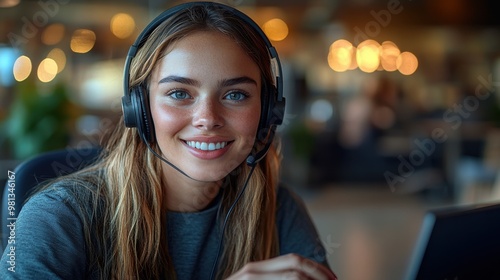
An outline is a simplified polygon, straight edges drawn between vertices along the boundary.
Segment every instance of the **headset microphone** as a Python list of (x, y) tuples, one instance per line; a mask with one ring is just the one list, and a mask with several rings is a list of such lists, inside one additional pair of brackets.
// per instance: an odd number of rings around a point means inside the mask
[(252, 153), (247, 157), (246, 162), (249, 166), (253, 167), (259, 162), (263, 159), (269, 150), (270, 146), (272, 143), (272, 139), (274, 138), (275, 130), (277, 128), (271, 128), (267, 137), (271, 139), (265, 142), (265, 144), (264, 148), (254, 154)]

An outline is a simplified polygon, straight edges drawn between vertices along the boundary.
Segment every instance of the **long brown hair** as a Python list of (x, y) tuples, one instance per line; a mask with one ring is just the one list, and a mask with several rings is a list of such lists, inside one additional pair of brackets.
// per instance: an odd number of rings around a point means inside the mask
[[(157, 279), (165, 275), (170, 279), (176, 279), (173, 265), (168, 250), (166, 234), (166, 211), (164, 186), (161, 161), (150, 152), (139, 136), (136, 129), (128, 129), (120, 122), (106, 144), (103, 158), (93, 166), (72, 176), (78, 180), (77, 185), (94, 185), (81, 200), (92, 205), (89, 211), (82, 205), (82, 209), (89, 219), (84, 220), (85, 236), (88, 248), (89, 265), (97, 267), (102, 278), (125, 279)], [(228, 220), (224, 235), (224, 248), (220, 260), (220, 267), (217, 278), (226, 277), (234, 273), (249, 262), (267, 259), (277, 255), (279, 250), (275, 219), (276, 207), (276, 188), (279, 176), (280, 157), (276, 146), (272, 145), (264, 160), (258, 163), (249, 179), (247, 188)], [(130, 87), (148, 83), (152, 72), (172, 43), (198, 31), (214, 31), (223, 33), (237, 42), (260, 68), (264, 87), (273, 84), (269, 53), (262, 38), (248, 25), (228, 10), (208, 5), (194, 6), (178, 12), (159, 25), (147, 39), (132, 62), (130, 72)], [(221, 216), (226, 214), (250, 172), (250, 167), (244, 162), (227, 175), (225, 182), (229, 187), (224, 188), (221, 203)], [(159, 152), (158, 146), (152, 142), (152, 148)]]

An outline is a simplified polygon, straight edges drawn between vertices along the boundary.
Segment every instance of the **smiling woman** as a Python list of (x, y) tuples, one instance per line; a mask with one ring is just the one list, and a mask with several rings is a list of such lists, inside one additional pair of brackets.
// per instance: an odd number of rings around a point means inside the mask
[[(149, 88), (151, 112), (154, 121), (156, 140), (160, 149), (169, 161), (187, 173), (190, 177), (200, 181), (219, 181), (238, 166), (250, 154), (257, 132), (261, 107), (260, 94), (260, 69), (235, 41), (222, 33), (213, 31), (206, 32), (195, 33), (175, 43), (171, 51), (166, 54), (153, 71)], [(219, 142), (224, 143), (224, 148), (216, 150), (199, 149), (204, 146), (214, 145)], [(184, 176), (173, 169), (164, 169), (173, 172), (166, 177)], [(200, 148), (189, 146), (186, 142), (200, 142)]]
[[(55, 279), (233, 279), (263, 277), (273, 278), (294, 275), (301, 279), (336, 279), (328, 266), (325, 249), (319, 240), (316, 230), (301, 199), (279, 183), (280, 154), (274, 132), (283, 119), (284, 102), (278, 55), (260, 28), (247, 16), (228, 6), (207, 2), (193, 2), (178, 6), (162, 14), (143, 31), (130, 50), (125, 67), (125, 92), (123, 98), (124, 121), (116, 126), (99, 161), (87, 168), (52, 182), (35, 193), (22, 209), (17, 221), (16, 243), (16, 276)], [(0, 266), (5, 266), (7, 256), (4, 252)]]

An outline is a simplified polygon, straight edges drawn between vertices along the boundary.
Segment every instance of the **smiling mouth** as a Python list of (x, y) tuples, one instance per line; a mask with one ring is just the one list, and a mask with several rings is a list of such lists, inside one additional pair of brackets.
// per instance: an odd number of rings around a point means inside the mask
[(227, 146), (230, 142), (222, 142), (210, 143), (206, 142), (190, 141), (185, 141), (186, 144), (191, 147), (199, 150), (206, 151), (212, 151), (221, 149)]

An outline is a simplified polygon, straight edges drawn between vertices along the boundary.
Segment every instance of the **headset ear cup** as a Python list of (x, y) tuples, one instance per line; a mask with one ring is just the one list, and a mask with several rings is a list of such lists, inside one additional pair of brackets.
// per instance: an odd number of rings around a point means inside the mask
[(258, 150), (254, 150), (247, 158), (246, 163), (250, 166), (254, 166), (265, 157), (273, 141), (276, 126), (282, 123), (284, 106), (284, 102), (277, 102), (277, 90), (273, 85), (269, 90), (266, 86), (262, 91), (261, 98), (261, 115), (257, 132), (257, 137), (256, 141), (260, 144), (253, 146)]
[(154, 141), (155, 137), (154, 132), (154, 125), (152, 119), (151, 112), (150, 114), (149, 97), (147, 92), (142, 85), (134, 88), (131, 92), (131, 99), (133, 106), (135, 110), (135, 115), (137, 127), (139, 134), (144, 140), (150, 143)]
[(284, 112), (284, 102), (279, 102), (277, 99), (277, 95), (278, 93), (276, 87), (272, 86), (270, 89), (266, 89), (265, 94), (262, 95), (262, 111), (259, 129), (259, 140), (264, 141), (271, 129), (274, 129), (278, 125), (282, 124), (283, 120)]
[(265, 86), (262, 90), (261, 95), (261, 112), (258, 129), (257, 132), (257, 141), (263, 142), (264, 141), (267, 134), (269, 128), (268, 124), (269, 118), (269, 101), (270, 93)]
[[(262, 98), (262, 113), (261, 118), (262, 129), (268, 131), (276, 124), (277, 120), (276, 112), (277, 94), (277, 90), (275, 86), (265, 87), (265, 92)], [(268, 133), (262, 133), (267, 134)]]
[(124, 119), (124, 123), (126, 127), (137, 127), (136, 118), (136, 111), (133, 107), (132, 99), (130, 94), (127, 94), (122, 97), (122, 108)]

